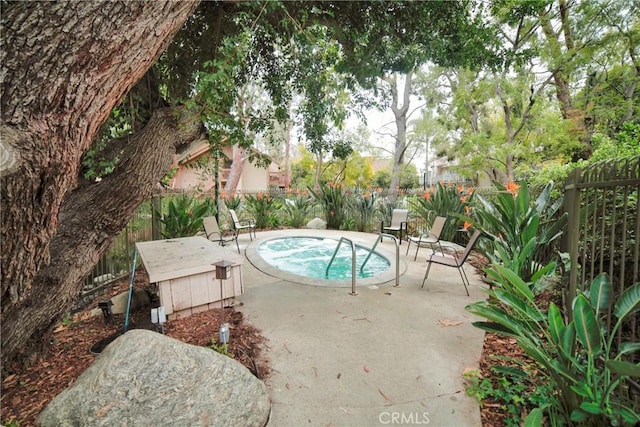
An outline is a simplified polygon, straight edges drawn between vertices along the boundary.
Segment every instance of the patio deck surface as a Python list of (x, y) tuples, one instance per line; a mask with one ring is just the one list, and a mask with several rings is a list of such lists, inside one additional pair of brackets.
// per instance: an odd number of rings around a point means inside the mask
[[(235, 298), (240, 304), (235, 308), (242, 312), (248, 322), (259, 328), (268, 341), (266, 353), (273, 371), (266, 382), (272, 399), (272, 414), (268, 425), (273, 427), (326, 426), (422, 425), (437, 426), (481, 426), (478, 403), (465, 393), (463, 371), (477, 368), (483, 345), (483, 332), (470, 324), (476, 320), (464, 310), (465, 305), (483, 299), (482, 284), (470, 265), (464, 265), (472, 285), (467, 296), (457, 271), (452, 268), (434, 265), (424, 288), (420, 288), (424, 274), (428, 249), (421, 249), (415, 263), (412, 251), (405, 257), (406, 241), (400, 246), (401, 272), (400, 287), (395, 287), (395, 274), (387, 282), (357, 286), (358, 295), (350, 295), (350, 282), (343, 287), (330, 287), (296, 283), (295, 276), (274, 277), (279, 274), (260, 265), (268, 274), (253, 266), (255, 247), (265, 239), (287, 235), (314, 235), (337, 238), (344, 236), (370, 248), (377, 240), (378, 234), (306, 229), (258, 232), (257, 238), (250, 242), (248, 234), (240, 234), (241, 251), (250, 259), (243, 266), (244, 295)], [(379, 251), (386, 254), (395, 269), (395, 245), (391, 239), (384, 239), (378, 246)]]

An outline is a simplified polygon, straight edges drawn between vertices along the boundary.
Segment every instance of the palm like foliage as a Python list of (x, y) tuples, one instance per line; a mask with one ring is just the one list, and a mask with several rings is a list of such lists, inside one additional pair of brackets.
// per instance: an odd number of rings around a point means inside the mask
[(534, 273), (542, 269), (551, 270), (556, 267), (543, 261), (543, 253), (554, 241), (560, 237), (567, 222), (567, 213), (558, 214), (562, 204), (562, 198), (552, 202), (551, 194), (553, 182), (545, 186), (539, 197), (532, 203), (527, 182), (519, 186), (510, 183), (506, 188), (498, 184), (500, 191), (493, 202), (480, 195), (476, 195), (480, 206), (474, 211), (474, 218), (468, 217), (461, 217), (471, 222), (489, 238), (479, 245), (479, 249), (492, 263), (507, 266), (526, 281), (530, 281)]
[(416, 213), (424, 219), (429, 228), (436, 216), (440, 216), (448, 219), (441, 234), (441, 239), (447, 241), (454, 241), (456, 236), (457, 231), (461, 229), (463, 225), (460, 215), (468, 214), (468, 210), (474, 194), (471, 189), (438, 183), (434, 191), (428, 190), (423, 194), (421, 198), (417, 198), (410, 201)]
[[(489, 290), (489, 300), (467, 305), (466, 310), (485, 319), (489, 322), (474, 322), (475, 326), (487, 331), (515, 338), (520, 348), (542, 368), (539, 372), (546, 378), (559, 393), (547, 406), (533, 410), (524, 425), (541, 425), (542, 412), (547, 412), (553, 425), (562, 425), (570, 420), (572, 425), (581, 426), (622, 425), (636, 425), (640, 420), (640, 416), (624, 397), (625, 379), (631, 377), (640, 378), (640, 366), (624, 360), (623, 356), (640, 350), (640, 343), (624, 342), (615, 352), (614, 341), (624, 320), (640, 310), (640, 282), (629, 288), (612, 304), (613, 289), (608, 276), (601, 274), (593, 280), (589, 294), (579, 294), (573, 301), (574, 320), (566, 322), (558, 307), (552, 302), (546, 312), (535, 302), (533, 289), (541, 274), (534, 275), (534, 284), (525, 282), (513, 270), (495, 264), (486, 272), (499, 286)], [(617, 321), (607, 333), (604, 314), (612, 308)]]
[(170, 238), (187, 237), (192, 236), (203, 229), (203, 218), (211, 214), (214, 205), (207, 199), (200, 203), (196, 202), (191, 196), (183, 195), (176, 199), (169, 202), (166, 214), (162, 215), (160, 220), (163, 225), (161, 234), (166, 238)]

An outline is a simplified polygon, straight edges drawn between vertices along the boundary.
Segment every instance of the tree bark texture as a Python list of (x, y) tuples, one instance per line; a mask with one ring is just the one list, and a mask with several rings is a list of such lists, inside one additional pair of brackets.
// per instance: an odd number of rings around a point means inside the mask
[(407, 149), (407, 113), (409, 108), (412, 85), (413, 72), (409, 72), (405, 76), (402, 97), (400, 100), (397, 88), (397, 75), (387, 81), (390, 84), (392, 97), (391, 109), (394, 115), (397, 131), (396, 140), (394, 150), (394, 158), (389, 193), (393, 202), (395, 202), (400, 184), (401, 180), (402, 169), (404, 164), (404, 156)]
[(112, 109), (152, 65), (196, 6), (197, 2), (138, 1), (134, 2), (17, 2), (3, 10), (0, 58), (2, 63), (0, 103), (2, 109), (0, 131), (2, 149), (14, 153), (12, 164), (3, 163), (0, 171), (2, 212), (1, 224), (2, 249), (1, 254), (2, 361), (6, 363), (31, 339), (44, 333), (67, 310), (78, 292), (82, 281), (102, 252), (124, 226), (135, 208), (167, 169), (158, 157), (171, 156), (167, 147), (193, 132), (193, 128), (175, 133), (180, 117), (166, 111), (156, 115), (139, 135), (134, 136), (114, 176), (95, 184), (77, 187), (77, 178), (82, 156), (90, 146)]

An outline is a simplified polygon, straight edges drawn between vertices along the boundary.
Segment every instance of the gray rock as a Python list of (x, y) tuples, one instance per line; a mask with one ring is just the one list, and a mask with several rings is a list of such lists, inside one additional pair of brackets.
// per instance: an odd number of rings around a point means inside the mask
[[(150, 296), (148, 291), (144, 289), (138, 288), (134, 288), (131, 300), (131, 310), (135, 310), (142, 307), (146, 306), (150, 304)], [(110, 300), (113, 302), (112, 313), (117, 314), (122, 314), (126, 313), (129, 291), (125, 291), (115, 296)]]
[(264, 426), (268, 420), (270, 409), (270, 401), (266, 386), (239, 363), (208, 348), (189, 345), (155, 332), (144, 330), (131, 330), (111, 343), (73, 385), (57, 396), (38, 417), (38, 425), (45, 426), (225, 426)]
[(326, 222), (323, 220), (319, 218), (314, 218), (307, 223), (307, 228), (312, 229), (326, 229)]

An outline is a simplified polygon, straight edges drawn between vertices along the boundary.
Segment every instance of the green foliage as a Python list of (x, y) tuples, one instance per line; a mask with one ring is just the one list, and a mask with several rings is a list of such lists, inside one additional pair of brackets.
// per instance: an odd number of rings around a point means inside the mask
[[(493, 373), (490, 378), (483, 378), (478, 371), (469, 371), (464, 374), (466, 381), (466, 393), (481, 402), (486, 399), (500, 404), (507, 414), (504, 420), (505, 426), (516, 427), (522, 426), (522, 413), (541, 406), (547, 406), (554, 400), (554, 390), (550, 384), (537, 378), (534, 370), (527, 366), (518, 367), (501, 365), (491, 367)], [(519, 363), (511, 358), (511, 363)]]
[(353, 221), (354, 225), (353, 229), (362, 232), (367, 232), (371, 231), (371, 226), (373, 217), (375, 210), (374, 195), (369, 191), (363, 191), (355, 188), (354, 191), (350, 193), (347, 199), (347, 203), (350, 209), (350, 217)]
[(161, 216), (160, 220), (163, 224), (163, 228), (161, 233), (165, 238), (169, 238), (187, 237), (192, 236), (203, 229), (203, 218), (214, 213), (215, 207), (209, 199), (206, 199), (201, 202), (196, 201), (193, 197), (186, 195), (182, 195), (175, 199), (170, 201), (167, 208), (167, 213)]
[(417, 215), (423, 218), (428, 227), (437, 216), (447, 217), (447, 221), (441, 235), (441, 239), (447, 241), (454, 241), (457, 231), (462, 228), (464, 222), (459, 215), (463, 215), (468, 214), (474, 195), (472, 188), (465, 188), (461, 186), (447, 185), (442, 183), (438, 183), (435, 188), (426, 190), (421, 197), (414, 197), (409, 200)]
[(553, 200), (552, 195), (553, 183), (547, 184), (535, 201), (531, 201), (528, 183), (524, 182), (519, 186), (514, 183), (509, 183), (506, 188), (499, 183), (495, 184), (499, 190), (497, 196), (491, 201), (481, 195), (477, 195), (478, 207), (474, 209), (472, 217), (463, 217), (471, 222), (489, 238), (477, 246), (479, 249), (492, 263), (508, 267), (525, 280), (529, 281), (537, 274), (554, 273), (555, 262), (546, 263), (542, 258), (543, 251), (553, 242), (560, 237), (567, 222), (567, 212), (559, 216), (559, 211), (562, 206), (562, 199)]
[(224, 200), (225, 208), (226, 206), (227, 210), (232, 209), (238, 211), (241, 207), (242, 201), (241, 197), (237, 195), (232, 193), (233, 194), (228, 195), (223, 192), (220, 197)]
[(215, 337), (211, 339), (211, 343), (208, 347), (213, 350), (221, 354), (226, 356), (231, 357), (228, 347), (228, 343), (218, 344), (216, 338), (215, 340)]
[(286, 215), (284, 222), (287, 225), (294, 228), (302, 228), (307, 222), (309, 212), (313, 204), (313, 200), (306, 194), (298, 194), (291, 198), (286, 198), (283, 204), (283, 209)]
[[(640, 282), (628, 287), (614, 304), (612, 300), (613, 290), (608, 275), (602, 274), (595, 278), (588, 293), (578, 295), (573, 301), (573, 320), (567, 322), (556, 305), (552, 302), (546, 311), (537, 304), (531, 289), (536, 287), (535, 283), (526, 283), (513, 270), (494, 264), (486, 271), (498, 285), (487, 291), (490, 299), (468, 305), (466, 310), (485, 319), (489, 322), (475, 322), (474, 326), (493, 333), (516, 338), (519, 347), (541, 367), (540, 373), (557, 392), (557, 398), (530, 415), (538, 420), (540, 411), (545, 411), (552, 418), (550, 423), (559, 425), (566, 424), (577, 426), (599, 426), (603, 425), (630, 426), (640, 423), (640, 416), (625, 397), (625, 380), (630, 377), (640, 378), (640, 365), (623, 360), (623, 356), (640, 351), (640, 343), (624, 342), (616, 349), (614, 343), (624, 320), (640, 310)], [(610, 309), (617, 320), (609, 330), (606, 326), (605, 315)]]
[(327, 228), (332, 229), (340, 229), (346, 216), (345, 213), (345, 197), (342, 184), (336, 183), (330, 181), (325, 185), (321, 186), (318, 192), (309, 187), (309, 190), (315, 201), (321, 205), (327, 224)]
[(261, 192), (255, 195), (246, 195), (245, 197), (246, 209), (251, 215), (255, 221), (256, 227), (258, 229), (264, 229), (270, 227), (273, 221), (273, 217), (275, 216), (275, 210), (278, 206), (278, 201), (268, 193), (264, 192)]

